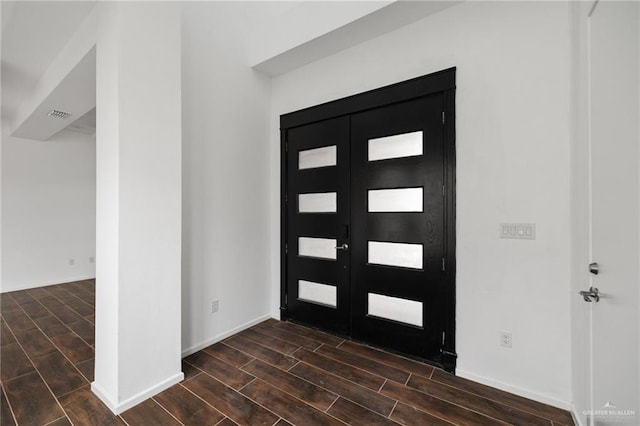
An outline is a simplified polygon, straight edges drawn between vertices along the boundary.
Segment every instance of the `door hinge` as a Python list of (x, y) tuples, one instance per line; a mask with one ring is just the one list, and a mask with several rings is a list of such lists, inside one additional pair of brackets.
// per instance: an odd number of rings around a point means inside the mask
[(285, 141), (285, 152), (288, 152), (288, 142)]
[(285, 193), (285, 204), (289, 203), (288, 202), (288, 193)]
[(288, 243), (285, 243), (285, 254), (288, 254)]
[(445, 124), (445, 113), (446, 112), (442, 111), (442, 124)]
[(444, 198), (445, 195), (445, 185), (442, 185), (442, 194)]
[(445, 262), (445, 258), (442, 258), (442, 271), (445, 271), (445, 267), (446, 263)]

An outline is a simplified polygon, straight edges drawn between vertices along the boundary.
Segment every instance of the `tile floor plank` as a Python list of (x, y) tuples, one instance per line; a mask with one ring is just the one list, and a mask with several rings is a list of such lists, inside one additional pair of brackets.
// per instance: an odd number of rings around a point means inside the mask
[(34, 371), (34, 368), (23, 350), (18, 343), (12, 343), (0, 347), (0, 378), (2, 382), (15, 378)]
[(202, 372), (200, 369), (187, 362), (183, 359), (182, 362), (182, 371), (184, 375), (184, 379), (185, 381), (189, 380)]
[(197, 426), (201, 425), (206, 426), (211, 426), (215, 425), (222, 420), (225, 416), (182, 386), (173, 386), (154, 397), (155, 400), (181, 422), (187, 426)]
[(393, 354), (374, 348), (352, 342), (346, 341), (340, 345), (339, 349), (346, 351), (395, 367), (413, 374), (416, 374), (427, 378), (431, 377), (435, 367), (417, 361), (411, 360), (402, 356)]
[(89, 382), (94, 382), (94, 377), (95, 361), (93, 358), (91, 359), (83, 362), (75, 365), (75, 366)]
[(124, 422), (117, 416), (112, 413), (92, 392), (87, 385), (60, 398), (60, 402), (69, 417), (75, 425), (124, 425)]
[(35, 300), (32, 302), (20, 305), (25, 312), (32, 320), (38, 318), (50, 315), (48, 310), (41, 304)]
[(67, 325), (72, 331), (86, 342), (89, 346), (94, 346), (95, 338), (95, 328), (93, 324), (83, 318), (82, 320), (75, 322), (67, 324)]
[(6, 324), (4, 320), (3, 319), (0, 323), (0, 346), (4, 346), (8, 344), (15, 343), (16, 341), (12, 333)]
[(336, 394), (297, 377), (287, 372), (274, 367), (257, 360), (241, 368), (245, 371), (277, 388), (290, 394), (322, 411), (326, 410), (335, 401), (338, 396)]
[(404, 384), (409, 377), (409, 373), (394, 367), (348, 352), (335, 348), (331, 346), (323, 345), (315, 352), (367, 371), (398, 383)]
[(342, 343), (345, 339), (316, 330), (296, 324), (289, 322), (278, 322), (275, 326), (310, 339), (331, 346), (337, 346)]
[(282, 327), (278, 327), (269, 325), (262, 326), (263, 322), (259, 327), (255, 327), (256, 331), (279, 339), (287, 341), (304, 348), (312, 351), (318, 348), (322, 343), (316, 340), (308, 338), (296, 333), (288, 331)]
[(79, 363), (90, 359), (94, 357), (94, 353), (93, 349), (77, 336), (73, 333), (69, 333), (53, 337), (51, 339), (61, 352), (73, 363)]
[(70, 329), (56, 318), (52, 315), (48, 315), (48, 316), (37, 318), (34, 321), (41, 330), (50, 338), (61, 335), (69, 333)]
[(49, 353), (57, 351), (57, 349), (49, 339), (38, 329), (28, 331), (19, 333), (15, 336), (30, 359)]
[(57, 401), (51, 393), (37, 372), (33, 372), (8, 381), (3, 383), (7, 398), (12, 407), (18, 424), (26, 424), (43, 425), (58, 419), (64, 415)]
[(253, 400), (268, 408), (281, 417), (293, 424), (304, 425), (304, 424), (325, 425), (342, 425), (342, 422), (306, 404), (280, 389), (261, 380), (256, 380), (242, 390), (241, 392)]
[(0, 425), (12, 426), (16, 425), (12, 414), (2, 386), (0, 386)]
[(125, 422), (132, 426), (133, 425), (180, 425), (180, 423), (152, 399), (147, 399), (147, 400), (124, 412), (121, 415)]
[(14, 334), (27, 331), (32, 330), (37, 328), (36, 324), (32, 321), (30, 317), (21, 310), (15, 310), (17, 311), (3, 312), (3, 316), (7, 324), (11, 330)]
[(248, 363), (254, 360), (255, 358), (233, 348), (225, 344), (220, 342), (210, 346), (204, 349), (204, 351), (234, 366), (239, 367)]
[(238, 335), (257, 342), (264, 346), (268, 347), (282, 353), (289, 355), (298, 350), (299, 346), (281, 339), (261, 333), (253, 329), (248, 329), (238, 333)]
[(300, 349), (293, 355), (298, 359), (308, 364), (339, 376), (375, 391), (378, 391), (384, 383), (385, 379), (379, 376), (370, 373), (354, 366), (346, 364), (331, 358), (326, 357), (315, 352), (311, 352), (305, 349)]
[(397, 425), (397, 423), (388, 419), (346, 399), (340, 397), (331, 407), (327, 412), (331, 415), (350, 425), (364, 425), (362, 424), (381, 426), (386, 426)]
[(59, 397), (88, 384), (88, 380), (82, 376), (66, 358), (59, 352), (54, 352), (33, 359), (34, 364), (55, 395)]
[(441, 426), (449, 426), (453, 424), (442, 419), (431, 415), (414, 407), (399, 402), (394, 409), (390, 417), (393, 420), (403, 425), (420, 426), (426, 425)]
[(196, 367), (214, 377), (225, 384), (237, 390), (252, 381), (254, 377), (215, 357), (205, 352), (200, 351), (187, 357), (185, 360)]
[(348, 399), (384, 416), (388, 416), (391, 412), (395, 404), (395, 401), (378, 393), (345, 379), (309, 365), (305, 363), (300, 363), (291, 369), (290, 373), (326, 389), (344, 398)]
[(260, 406), (243, 395), (206, 374), (201, 374), (182, 385), (206, 401), (235, 422), (240, 425), (256, 425), (271, 426), (279, 419), (276, 415)]
[(233, 336), (223, 341), (223, 343), (263, 361), (280, 368), (287, 369), (296, 364), (297, 362), (294, 358), (275, 351), (259, 344), (255, 342), (239, 336)]
[(72, 424), (66, 416), (65, 416), (46, 425), (47, 426), (72, 426)]

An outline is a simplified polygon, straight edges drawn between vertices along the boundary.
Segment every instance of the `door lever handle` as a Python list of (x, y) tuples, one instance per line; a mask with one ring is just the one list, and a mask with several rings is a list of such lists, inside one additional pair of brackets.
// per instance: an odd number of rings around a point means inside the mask
[(583, 298), (585, 302), (592, 302), (594, 299), (596, 303), (597, 302), (599, 301), (600, 297), (598, 288), (590, 287), (591, 288), (587, 291), (579, 291), (579, 293)]
[(348, 244), (345, 243), (340, 246), (335, 247), (336, 250), (347, 250), (348, 248)]

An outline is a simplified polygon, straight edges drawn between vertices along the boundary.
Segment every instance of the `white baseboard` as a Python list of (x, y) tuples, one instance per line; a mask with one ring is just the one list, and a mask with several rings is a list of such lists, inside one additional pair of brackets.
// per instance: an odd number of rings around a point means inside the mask
[(26, 290), (43, 287), (54, 285), (64, 284), (79, 281), (83, 281), (93, 279), (95, 279), (95, 275), (90, 276), (84, 276), (65, 278), (62, 280), (47, 281), (38, 283), (21, 286), (9, 286), (9, 288), (3, 287), (0, 289), (0, 293), (4, 293), (9, 292)]
[(573, 407), (570, 402), (559, 400), (553, 397), (541, 394), (525, 389), (505, 383), (474, 374), (460, 369), (456, 369), (456, 375), (464, 378), (514, 394), (533, 400), (559, 408), (565, 410), (573, 412)]
[(91, 383), (91, 389), (94, 394), (115, 414), (117, 415), (154, 396), (172, 386), (184, 380), (184, 374), (182, 372), (170, 377), (154, 386), (129, 398), (123, 402), (117, 403), (104, 391), (102, 387), (98, 385), (95, 381)]
[(182, 358), (186, 357), (224, 339), (242, 331), (273, 317), (270, 315), (264, 315), (225, 332), (217, 335), (198, 344), (186, 349), (182, 350)]

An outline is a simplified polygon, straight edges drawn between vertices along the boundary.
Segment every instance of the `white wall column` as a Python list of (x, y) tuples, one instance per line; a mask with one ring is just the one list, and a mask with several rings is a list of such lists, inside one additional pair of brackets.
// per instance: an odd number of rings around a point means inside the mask
[(181, 380), (181, 173), (181, 54), (179, 5), (172, 3), (108, 3), (101, 4), (97, 44), (97, 132), (96, 153), (97, 161), (96, 340), (95, 379), (91, 389), (115, 412), (119, 413)]

